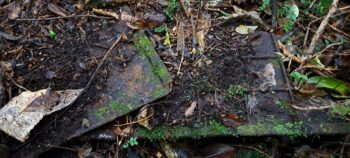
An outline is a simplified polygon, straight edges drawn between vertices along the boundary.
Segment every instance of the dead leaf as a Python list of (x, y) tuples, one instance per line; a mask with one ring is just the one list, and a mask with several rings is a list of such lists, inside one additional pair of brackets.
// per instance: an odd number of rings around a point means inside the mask
[(270, 87), (275, 86), (277, 83), (275, 77), (275, 71), (273, 66), (272, 63), (269, 63), (265, 65), (263, 76), (265, 80), (263, 82), (260, 86), (260, 90), (265, 91)]
[(22, 142), (23, 142), (27, 139), (30, 132), (35, 126), (43, 117), (59, 110), (68, 106), (72, 103), (79, 97), (83, 90), (84, 89), (73, 89), (58, 91), (51, 91), (48, 89), (44, 89), (34, 92), (26, 91), (15, 97), (10, 100), (0, 111), (0, 129), (9, 135), (13, 137)]
[(205, 39), (204, 30), (200, 30), (202, 31), (198, 31), (196, 34), (196, 38), (199, 46), (199, 49), (202, 53), (204, 51), (205, 47), (205, 41), (204, 37)]
[(180, 3), (187, 17), (189, 17), (191, 13), (191, 9), (192, 11), (191, 7), (190, 0), (180, 0)]
[(177, 51), (179, 52), (185, 50), (185, 42), (184, 31), (184, 27), (183, 29), (184, 25), (183, 20), (179, 20), (177, 24), (176, 31), (177, 31), (176, 35), (177, 33)]
[(79, 158), (83, 158), (90, 157), (92, 152), (92, 147), (89, 145), (84, 145), (83, 147), (79, 148), (78, 149), (78, 156)]
[(147, 106), (143, 106), (145, 107), (142, 107), (138, 115), (137, 116), (137, 120), (138, 124), (150, 130), (152, 129), (152, 127), (149, 122), (151, 116), (153, 116), (154, 112), (154, 111), (151, 107)]
[(256, 30), (258, 26), (251, 26), (243, 25), (239, 25), (235, 30), (237, 33), (245, 35), (246, 34), (252, 33)]
[(197, 101), (193, 101), (190, 106), (190, 107), (186, 109), (185, 113), (185, 117), (189, 117), (192, 116), (197, 105)]
[(132, 126), (127, 126), (127, 127), (122, 129), (119, 127), (115, 127), (114, 132), (117, 136), (125, 137), (129, 137), (131, 135), (132, 131)]
[(49, 10), (55, 14), (61, 16), (66, 17), (67, 15), (67, 11), (66, 11), (62, 8), (58, 6), (57, 5), (52, 3), (48, 3), (48, 10)]
[(15, 2), (15, 3), (11, 5), (8, 9), (9, 13), (8, 14), (8, 19), (14, 20), (14, 19), (18, 18), (21, 11), (21, 4), (19, 2)]

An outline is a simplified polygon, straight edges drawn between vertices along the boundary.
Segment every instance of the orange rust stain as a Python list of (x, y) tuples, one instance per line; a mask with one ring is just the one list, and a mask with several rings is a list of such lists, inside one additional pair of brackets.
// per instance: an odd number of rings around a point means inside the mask
[(130, 77), (127, 82), (127, 86), (126, 95), (130, 97), (135, 96), (135, 95), (139, 90), (142, 86), (142, 82), (140, 82), (143, 77), (143, 70), (142, 65), (135, 65), (132, 69)]

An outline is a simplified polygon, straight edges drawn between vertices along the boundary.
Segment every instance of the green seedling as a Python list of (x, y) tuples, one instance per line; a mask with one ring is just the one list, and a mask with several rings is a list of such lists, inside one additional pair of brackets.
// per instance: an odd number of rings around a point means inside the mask
[(178, 5), (177, 6), (177, 1), (175, 0), (170, 0), (165, 13), (167, 17), (171, 20), (175, 19), (174, 18), (174, 13)]
[(129, 139), (130, 140), (121, 146), (124, 148), (128, 148), (129, 146), (133, 147), (131, 146), (137, 146), (138, 144), (137, 137), (132, 137)]
[(53, 39), (56, 39), (57, 37), (57, 33), (55, 31), (51, 30), (49, 30), (50, 37)]
[(240, 85), (230, 85), (229, 89), (228, 89), (227, 93), (230, 98), (233, 98), (238, 96), (240, 97), (244, 95), (247, 90), (242, 86)]
[(263, 11), (268, 8), (270, 4), (270, 0), (263, 0), (261, 6), (259, 8), (260, 11)]
[(307, 75), (302, 74), (299, 72), (295, 71), (293, 72), (289, 75), (291, 79), (292, 80), (294, 85), (295, 85), (296, 89), (300, 89), (305, 82), (309, 80), (308, 79)]
[(278, 14), (280, 18), (284, 18), (288, 21), (281, 27), (283, 28), (285, 32), (288, 32), (293, 28), (296, 21), (299, 15), (299, 9), (297, 5), (293, 4), (285, 4), (278, 10), (279, 12), (279, 14)]
[(159, 33), (165, 33), (167, 30), (167, 25), (163, 24), (164, 25), (159, 26), (154, 29), (154, 32)]

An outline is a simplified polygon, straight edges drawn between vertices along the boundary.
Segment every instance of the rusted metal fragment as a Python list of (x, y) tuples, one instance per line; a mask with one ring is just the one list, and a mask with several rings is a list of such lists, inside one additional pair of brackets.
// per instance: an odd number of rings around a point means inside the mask
[(88, 115), (89, 127), (83, 127), (77, 130), (71, 138), (78, 136), (86, 132), (96, 128), (115, 119), (132, 111), (169, 93), (170, 90), (169, 85), (172, 79), (166, 67), (154, 49), (154, 46), (147, 36), (143, 33), (145, 32), (141, 31), (134, 36), (134, 46), (130, 45), (125, 48), (124, 51), (136, 51), (135, 55), (128, 64), (125, 69), (120, 69), (116, 68), (110, 76), (107, 85), (107, 90), (100, 95), (100, 98)]

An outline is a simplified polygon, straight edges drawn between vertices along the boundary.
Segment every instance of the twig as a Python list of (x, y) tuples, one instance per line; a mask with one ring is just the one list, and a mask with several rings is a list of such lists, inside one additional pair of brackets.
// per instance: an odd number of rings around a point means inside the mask
[(330, 24), (327, 25), (333, 30), (349, 38), (350, 38), (350, 35), (347, 33), (343, 31), (342, 31)]
[(18, 87), (27, 91), (31, 92), (31, 91), (24, 87), (20, 85), (11, 78), (10, 79), (13, 83), (14, 84)]
[(64, 16), (66, 17), (60, 16), (56, 17), (42, 18), (29, 18), (15, 19), (18, 21), (45, 21), (50, 20), (65, 19), (71, 18), (86, 17), (100, 18), (103, 19), (113, 19), (109, 17), (108, 17), (93, 15), (71, 15), (67, 16)]
[(293, 104), (290, 104), (288, 105), (294, 109), (303, 111), (316, 110), (322, 110), (329, 109), (333, 107), (335, 106), (333, 105), (325, 106), (317, 107), (311, 106), (313, 107), (308, 106), (310, 107), (300, 107)]
[(314, 48), (315, 50), (316, 45), (324, 31), (326, 26), (328, 23), (331, 16), (333, 15), (337, 8), (337, 3), (338, 5), (339, 0), (333, 0), (332, 6), (331, 7), (329, 11), (325, 17), (322, 21), (319, 27), (316, 32), (316, 33), (313, 37), (311, 43), (307, 52), (307, 54), (313, 54)]
[(272, 20), (271, 24), (272, 24), (273, 29), (276, 29), (278, 24), (277, 7), (278, 9), (277, 4), (277, 0), (271, 0), (270, 3), (271, 8)]
[(257, 12), (253, 11), (246, 11), (236, 6), (233, 6), (236, 13), (234, 13), (230, 14), (228, 17), (223, 17), (223, 19), (230, 20), (230, 19), (245, 18), (250, 18), (250, 19), (255, 21), (263, 27), (263, 29), (270, 32), (271, 31), (271, 27), (262, 20)]
[(146, 120), (153, 116), (153, 115), (154, 114), (150, 115), (142, 119), (131, 122), (126, 123), (122, 124), (114, 125), (116, 127), (124, 126), (138, 123)]
[[(307, 15), (310, 17), (315, 18), (317, 18), (308, 24), (304, 40), (303, 47), (306, 48), (307, 41), (308, 37), (308, 35), (310, 32), (311, 25), (312, 25), (316, 22), (322, 20), (324, 17), (325, 16), (321, 17), (318, 18), (309, 14)], [(332, 16), (333, 17), (341, 16), (341, 15), (350, 13), (350, 10), (346, 11), (345, 11)], [(342, 8), (338, 8), (340, 9), (338, 10), (345, 10), (349, 8), (350, 8), (350, 6)], [(328, 24), (329, 27), (329, 25), (331, 26), (333, 25)]]
[(344, 144), (348, 142), (347, 141), (350, 139), (350, 135), (347, 135), (345, 138), (344, 143), (343, 141), (342, 148), (341, 149), (339, 158), (343, 158), (344, 150), (346, 145)]
[(109, 56), (116, 45), (118, 44), (122, 37), (122, 35), (121, 35), (117, 38), (119, 39), (116, 39), (112, 46), (111, 46), (104, 56), (102, 60), (98, 65), (98, 66), (92, 75), (89, 81), (85, 87), (86, 90), (90, 85), (96, 74), (99, 70), (102, 65), (107, 57)]
[(256, 151), (264, 155), (269, 158), (273, 158), (273, 157), (262, 151), (261, 150), (254, 147), (249, 146), (237, 145), (232, 145), (233, 147), (237, 147), (242, 148), (251, 149)]
[(326, 50), (334, 46), (340, 45), (343, 43), (338, 42), (340, 43), (334, 43), (327, 46), (325, 48), (318, 52), (308, 57), (301, 62), (306, 63), (312, 59), (318, 56), (319, 55), (323, 54)]
[[(299, 69), (300, 69), (304, 68), (302, 66), (303, 60), (298, 57), (295, 56), (291, 53), (289, 51), (286, 47), (287, 46), (283, 45), (280, 41), (278, 41), (278, 45), (281, 50), (283, 50), (280, 52), (284, 53), (281, 55), (283, 55), (300, 64), (301, 64)], [(317, 74), (321, 76), (330, 77), (328, 76), (323, 73), (319, 71), (319, 69), (323, 69), (325, 68), (315, 67), (311, 67), (310, 65), (305, 65), (303, 66), (306, 68), (308, 68), (310, 66), (310, 68), (312, 68), (312, 71)], [(334, 74), (332, 72), (328, 71), (330, 69), (326, 69), (330, 74), (330, 75), (334, 76)], [(315, 69), (316, 68), (318, 69)]]

